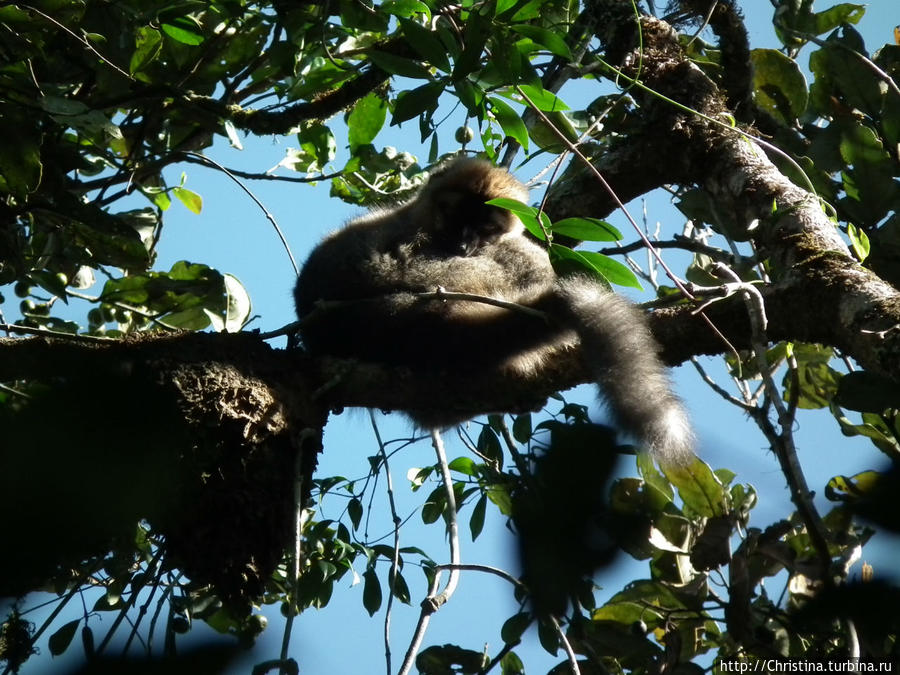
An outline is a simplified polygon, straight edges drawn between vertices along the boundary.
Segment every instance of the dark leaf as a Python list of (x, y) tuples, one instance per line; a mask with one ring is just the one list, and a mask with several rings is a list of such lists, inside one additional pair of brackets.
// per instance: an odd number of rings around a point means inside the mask
[(81, 619), (76, 619), (65, 624), (54, 632), (50, 637), (48, 641), (49, 648), (52, 655), (57, 656), (63, 653), (69, 646), (76, 632)]

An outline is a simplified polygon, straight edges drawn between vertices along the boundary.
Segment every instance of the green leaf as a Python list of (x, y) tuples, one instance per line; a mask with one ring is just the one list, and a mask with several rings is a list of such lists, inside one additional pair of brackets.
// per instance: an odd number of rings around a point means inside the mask
[(67, 297), (66, 284), (64, 280), (58, 275), (53, 273), (48, 270), (35, 270), (28, 275), (29, 279), (55, 296), (61, 298), (65, 301)]
[(447, 73), (451, 71), (447, 51), (436, 33), (417, 22), (409, 19), (400, 19), (399, 23), (405, 37), (414, 50), (428, 63)]
[(885, 376), (865, 371), (856, 371), (846, 374), (840, 379), (834, 401), (841, 406), (848, 409), (863, 412), (883, 413), (886, 409), (900, 409), (900, 386), (893, 380)]
[(462, 456), (454, 459), (448, 464), (448, 468), (452, 471), (456, 471), (468, 476), (473, 476), (477, 474), (477, 468), (474, 461), (468, 457)]
[(726, 514), (728, 495), (727, 491), (709, 466), (696, 457), (691, 463), (684, 465), (662, 467), (664, 474), (677, 489), (686, 507), (698, 515), (709, 518)]
[(383, 126), (386, 118), (387, 104), (381, 95), (372, 92), (356, 103), (351, 111), (347, 116), (348, 138), (351, 153), (355, 152), (357, 148), (371, 143)]
[(516, 215), (531, 234), (542, 241), (546, 241), (546, 236), (542, 227), (549, 230), (551, 224), (549, 218), (546, 213), (541, 212), (536, 208), (515, 200), (507, 198), (495, 198), (484, 203), (506, 209), (510, 211)]
[(582, 241), (617, 241), (622, 239), (622, 235), (619, 230), (607, 222), (596, 218), (578, 217), (564, 219), (553, 224), (551, 229), (554, 234), (568, 237)]
[(348, 502), (347, 511), (353, 525), (353, 530), (358, 530), (363, 514), (363, 508), (362, 504), (358, 498), (354, 497)]
[(436, 109), (439, 98), (444, 88), (443, 82), (431, 82), (414, 89), (401, 92), (394, 103), (391, 126), (398, 125), (405, 121), (417, 116), (426, 111), (430, 112)]
[(831, 478), (826, 485), (826, 498), (832, 501), (852, 501), (871, 494), (876, 491), (884, 474), (872, 470), (868, 470), (849, 477), (841, 475)]
[(750, 52), (753, 69), (753, 79), (754, 95), (756, 104), (789, 126), (806, 111), (809, 96), (805, 78), (796, 62), (779, 51), (772, 49), (755, 49)]
[(204, 40), (204, 36), (198, 32), (196, 23), (185, 17), (179, 17), (171, 23), (161, 23), (161, 30), (167, 35), (178, 42), (186, 45), (195, 46), (202, 44)]
[(532, 217), (536, 214), (537, 210), (536, 208), (514, 199), (506, 198), (497, 198), (484, 202), (487, 204), (497, 206), (508, 210), (520, 216), (527, 216)]
[(462, 41), (465, 46), (461, 54), (456, 58), (451, 78), (455, 81), (464, 79), (467, 75), (480, 67), (481, 56), (491, 31), (492, 17), (488, 12), (473, 11), (469, 13), (469, 17), (465, 24)]
[(364, 582), (363, 595), (363, 606), (371, 617), (379, 610), (382, 602), (382, 590), (376, 573), (374, 568), (368, 568), (363, 575)]
[(194, 213), (199, 215), (202, 211), (203, 201), (200, 195), (186, 188), (180, 187), (174, 187), (172, 191), (176, 198), (189, 210)]
[(820, 35), (830, 31), (844, 24), (856, 24), (861, 20), (865, 12), (866, 5), (861, 4), (841, 3), (822, 11), (814, 14), (814, 23), (811, 32)]
[(368, 52), (368, 58), (383, 70), (389, 73), (405, 77), (417, 79), (432, 79), (428, 68), (413, 60), (398, 56), (385, 52), (373, 51)]
[(832, 413), (840, 425), (842, 433), (848, 436), (862, 436), (868, 438), (878, 449), (884, 453), (894, 462), (900, 462), (900, 443), (895, 436), (895, 432), (886, 425), (884, 420), (879, 414), (869, 413), (862, 413), (863, 424), (853, 424), (840, 410), (836, 405), (832, 404), (831, 409)]
[(446, 507), (446, 497), (444, 487), (442, 486), (433, 490), (424, 504), (422, 508), (422, 517), (423, 523), (427, 525), (436, 522), (442, 515)]
[(532, 439), (533, 431), (532, 420), (530, 412), (516, 416), (514, 420), (512, 430), (513, 436), (517, 442), (524, 444)]
[(500, 662), (501, 670), (501, 675), (525, 675), (525, 668), (523, 662), (513, 651), (505, 653)]
[(518, 113), (510, 106), (501, 99), (497, 97), (488, 97), (491, 112), (507, 136), (514, 138), (527, 152), (528, 146), (528, 131), (523, 121)]
[(629, 268), (615, 260), (602, 254), (594, 252), (578, 251), (556, 244), (551, 244), (550, 253), (554, 266), (560, 265), (565, 273), (573, 269), (583, 272), (589, 272), (611, 283), (627, 287), (642, 288), (637, 278)]
[(486, 654), (476, 651), (462, 648), (451, 643), (439, 646), (432, 646), (423, 650), (416, 656), (415, 663), (417, 670), (420, 674), (437, 675), (450, 675), (455, 673), (466, 674), (483, 672), (489, 660)]
[(797, 375), (796, 379), (786, 372), (784, 379), (784, 399), (790, 402), (796, 395), (798, 407), (802, 409), (818, 409), (828, 406), (836, 394), (843, 375), (828, 364), (834, 354), (830, 348), (825, 348), (815, 345), (801, 344), (792, 345), (792, 350), (797, 362)]
[(555, 628), (547, 621), (538, 621), (538, 636), (542, 647), (550, 654), (554, 656), (558, 653), (559, 647), (559, 636)]
[(336, 156), (336, 139), (328, 126), (320, 122), (307, 122), (302, 125), (298, 135), (298, 139), (301, 149), (306, 153), (315, 157), (318, 167), (323, 167)]
[(483, 120), (485, 111), (484, 107), (485, 99), (485, 94), (482, 89), (465, 79), (453, 82), (454, 89), (459, 100), (466, 108), (469, 116), (476, 118), (480, 121)]
[(109, 119), (103, 111), (91, 109), (81, 102), (54, 96), (44, 96), (41, 100), (41, 106), (60, 124), (74, 128), (101, 145), (123, 140), (123, 135), (121, 129)]
[(860, 261), (865, 261), (870, 252), (870, 244), (869, 239), (866, 233), (852, 224), (848, 222), (848, 236), (851, 242), (853, 249)]
[(820, 114), (831, 118), (835, 99), (839, 102), (841, 107), (856, 108), (867, 114), (874, 119), (880, 118), (883, 102), (885, 98), (882, 82), (864, 60), (847, 51), (847, 47), (857, 51), (864, 50), (860, 36), (850, 28), (845, 26), (842, 38), (829, 38), (824, 47), (811, 53), (809, 61), (810, 69), (815, 76), (815, 81), (811, 87), (811, 102)]
[(424, 14), (426, 18), (431, 18), (431, 11), (427, 4), (418, 0), (389, 0), (381, 5), (381, 11), (386, 12), (399, 17), (410, 17), (416, 14)]
[(476, 449), (480, 455), (488, 460), (495, 462), (501, 469), (503, 465), (503, 451), (497, 434), (488, 426), (484, 426), (479, 434), (476, 445)]
[(573, 58), (570, 50), (564, 39), (556, 32), (534, 25), (520, 24), (509, 27), (514, 31), (529, 38), (535, 42), (545, 47), (553, 54), (569, 60)]
[(864, 226), (873, 227), (894, 209), (900, 200), (900, 187), (893, 176), (896, 170), (894, 161), (884, 147), (882, 140), (874, 129), (863, 123), (846, 123), (841, 134), (840, 153), (847, 167), (842, 173), (843, 185), (846, 195), (840, 202), (853, 220)]
[(505, 644), (514, 646), (521, 642), (522, 636), (531, 624), (533, 620), (532, 614), (525, 612), (521, 612), (514, 615), (505, 621), (501, 629), (501, 638)]
[(136, 48), (131, 57), (129, 65), (129, 71), (133, 76), (144, 70), (157, 59), (162, 49), (162, 37), (158, 30), (147, 26), (142, 26), (137, 29), (135, 36), (135, 44)]
[(506, 516), (511, 516), (513, 511), (512, 498), (506, 485), (491, 485), (486, 491), (489, 500), (497, 506), (502, 514)]
[(0, 191), (22, 200), (40, 185), (43, 169), (40, 157), (40, 136), (28, 121), (26, 115), (17, 111), (2, 110), (7, 106), (0, 106), (0, 128), (5, 136), (0, 146)]
[(482, 531), (484, 526), (486, 513), (487, 497), (486, 495), (482, 495), (476, 503), (469, 521), (470, 530), (472, 541), (475, 541)]
[(76, 632), (81, 619), (76, 619), (65, 624), (51, 635), (48, 641), (49, 650), (53, 656), (59, 656), (68, 648)]
[(403, 575), (398, 571), (395, 576), (393, 584), (393, 596), (405, 604), (409, 605), (411, 600), (411, 594), (407, 583)]
[(518, 102), (526, 103), (529, 102), (541, 111), (550, 112), (555, 112), (568, 110), (571, 108), (566, 104), (553, 93), (537, 86), (526, 84), (521, 84), (517, 87), (527, 98), (527, 100), (520, 95), (517, 90), (511, 90), (506, 93), (501, 94), (507, 97)]
[(167, 314), (160, 319), (161, 323), (171, 328), (193, 331), (200, 331), (209, 327), (212, 322), (207, 308), (199, 306), (195, 306), (187, 309)]

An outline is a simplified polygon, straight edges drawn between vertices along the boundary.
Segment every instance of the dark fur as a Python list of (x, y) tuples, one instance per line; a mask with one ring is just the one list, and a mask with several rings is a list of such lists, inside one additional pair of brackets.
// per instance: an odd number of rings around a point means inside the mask
[[(682, 405), (671, 391), (665, 370), (655, 354), (656, 345), (638, 310), (594, 280), (584, 276), (557, 278), (541, 245), (525, 235), (520, 221), (507, 211), (483, 203), (497, 197), (527, 200), (527, 190), (508, 173), (479, 160), (456, 160), (435, 174), (414, 199), (395, 209), (375, 212), (357, 220), (329, 236), (310, 254), (294, 290), (298, 315), (304, 320), (301, 330), (304, 345), (312, 354), (344, 357), (415, 368), (429, 378), (441, 371), (497, 366), (535, 373), (552, 350), (580, 339), (588, 363), (618, 423), (648, 445), (658, 457), (675, 462), (690, 456), (693, 439)], [(440, 289), (500, 299), (541, 310), (556, 320), (550, 321), (478, 302), (418, 299), (417, 294)], [(439, 410), (412, 414), (414, 421), (431, 426), (447, 426), (463, 421)], [(318, 301), (353, 301), (313, 313)]]

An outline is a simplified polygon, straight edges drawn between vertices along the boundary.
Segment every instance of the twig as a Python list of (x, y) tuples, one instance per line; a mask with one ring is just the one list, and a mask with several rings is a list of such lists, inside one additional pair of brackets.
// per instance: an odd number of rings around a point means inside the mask
[[(731, 265), (735, 265), (739, 262), (733, 254), (700, 241), (676, 233), (671, 240), (659, 240), (653, 241), (653, 246), (658, 249), (679, 249), (704, 254), (715, 260)], [(637, 240), (628, 244), (624, 244), (620, 246), (600, 248), (597, 252), (608, 256), (628, 254), (646, 248), (643, 240)]]
[(790, 488), (792, 499), (802, 519), (823, 567), (826, 571), (831, 561), (823, 523), (813, 503), (810, 491), (798, 459), (793, 434), (794, 417), (792, 413), (796, 408), (796, 404), (786, 407), (774, 382), (773, 368), (766, 359), (766, 346), (768, 340), (765, 334), (767, 322), (762, 294), (751, 284), (742, 284), (734, 271), (717, 264), (716, 272), (732, 278), (744, 297), (751, 325), (751, 342), (755, 359), (765, 388), (767, 401), (775, 410), (780, 431), (776, 431), (763, 409), (755, 408), (754, 416), (758, 425), (769, 440)]
[(261, 340), (266, 340), (285, 335), (290, 336), (297, 332), (301, 325), (302, 321), (294, 321), (278, 329), (271, 331), (258, 333)]
[(369, 416), (378, 447), (386, 478), (386, 487), (393, 526), (393, 546), (391, 564), (389, 575), (389, 591), (384, 622), (384, 640), (386, 671), (387, 675), (391, 675), (392, 671), (391, 661), (392, 657), (390, 642), (391, 613), (399, 564), (400, 528), (402, 521), (397, 512), (392, 482), (392, 476), (389, 468), (388, 457), (375, 417), (373, 409), (368, 409)]
[[(288, 602), (288, 608), (281, 648), (280, 657), (279, 674), (286, 675), (294, 671), (291, 665), (292, 661), (296, 665), (295, 661), (289, 658), (289, 650), (290, 640), (294, 618), (297, 613), (297, 598), (300, 585), (300, 568), (302, 533), (305, 521), (304, 517), (303, 492), (304, 479), (301, 454), (297, 453), (295, 458), (294, 477), (294, 542), (291, 571), (292, 575), (290, 582), (290, 594)], [(307, 428), (300, 433), (308, 436), (311, 432)]]
[[(132, 630), (122, 651), (123, 656), (127, 655), (128, 650), (134, 638), (137, 637), (138, 630), (143, 619), (147, 613), (149, 607), (152, 602), (154, 597), (160, 586), (163, 573), (163, 566), (159, 565), (158, 569), (154, 571), (155, 575), (150, 592), (146, 600), (140, 607), (138, 611), (138, 617), (132, 625)], [(153, 561), (148, 565), (146, 576), (150, 575), (153, 568)], [(151, 635), (148, 632), (148, 641), (146, 645), (149, 654), (149, 647)], [(161, 559), (161, 556), (154, 556), (155, 561)]]
[[(497, 576), (509, 582), (521, 590), (524, 586), (521, 581), (502, 569), (490, 566), (477, 564), (446, 564), (436, 566), (436, 570), (464, 571), (462, 570), (486, 572)], [(577, 661), (577, 657), (563, 630), (556, 618), (551, 616), (550, 619), (553, 626), (567, 655), (571, 671), (575, 675), (580, 675), (580, 670)], [(486, 672), (494, 665), (490, 665), (484, 672)]]
[[(105, 649), (111, 640), (118, 628), (138, 599), (139, 593), (143, 585), (135, 588), (133, 583), (131, 593), (128, 600), (121, 609), (115, 619), (112, 625), (95, 651), (95, 654), (100, 655)], [(155, 567), (159, 562), (163, 553), (162, 548), (159, 548), (149, 563), (148, 567)]]
[(196, 158), (211, 165), (221, 171), (238, 185), (257, 205), (260, 208), (275, 230), (288, 256), (295, 273), (295, 275), (299, 275), (299, 269), (286, 238), (280, 227), (274, 217), (262, 203), (232, 172), (216, 161), (202, 154), (191, 151), (180, 151), (185, 155)]
[(85, 38), (78, 35), (69, 28), (52, 17), (36, 8), (30, 5), (21, 3), (11, 3), (21, 8), (35, 13), (57, 26), (61, 30), (68, 34), (83, 45), (104, 63), (109, 66), (132, 82), (135, 81), (133, 77), (102, 54)]
[[(527, 306), (486, 296), (468, 293), (448, 291), (441, 288), (434, 291), (402, 295), (413, 295), (417, 300), (426, 301), (430, 300), (475, 302), (490, 305), (531, 316), (541, 319), (549, 323), (552, 319), (547, 313)], [(283, 334), (290, 328), (297, 329), (305, 322), (313, 319), (320, 314), (337, 309), (356, 306), (369, 303), (379, 303), (397, 294), (387, 294), (380, 296), (346, 300), (316, 300), (313, 310), (301, 319), (298, 325), (292, 324), (273, 332), (262, 334), (265, 339)]]
[(71, 333), (60, 332), (36, 327), (28, 327), (15, 324), (7, 324), (0, 324), (0, 330), (9, 333), (13, 333), (51, 338), (68, 341), (79, 342), (109, 342), (114, 341), (114, 338)]
[(451, 562), (449, 568), (450, 574), (446, 585), (441, 593), (437, 593), (441, 573), (437, 570), (430, 585), (428, 596), (422, 601), (420, 616), (412, 639), (398, 675), (407, 675), (413, 665), (431, 617), (438, 609), (450, 599), (458, 583), (460, 558), (456, 501), (451, 477), (442, 438), (438, 430), (431, 430), (431, 436), (445, 488), (447, 504), (447, 523)]
[(722, 387), (710, 376), (699, 362), (697, 357), (691, 357), (690, 361), (706, 384), (716, 393), (720, 395), (726, 401), (748, 412), (752, 411), (754, 407), (735, 397)]
[(551, 615), (549, 619), (557, 633), (567, 657), (570, 669), (573, 675), (580, 675), (580, 669), (577, 661), (577, 657), (573, 649), (557, 619)]

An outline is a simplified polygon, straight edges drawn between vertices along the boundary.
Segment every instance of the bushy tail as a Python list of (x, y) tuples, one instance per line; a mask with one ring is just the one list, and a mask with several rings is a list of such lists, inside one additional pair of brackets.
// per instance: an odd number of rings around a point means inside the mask
[(657, 460), (667, 463), (685, 463), (693, 456), (694, 435), (682, 402), (672, 391), (666, 369), (657, 355), (657, 344), (639, 311), (627, 301), (588, 277), (574, 276), (558, 280), (559, 292), (581, 341), (584, 357), (600, 387), (616, 423), (624, 430), (645, 444)]

